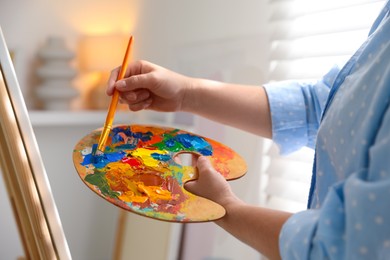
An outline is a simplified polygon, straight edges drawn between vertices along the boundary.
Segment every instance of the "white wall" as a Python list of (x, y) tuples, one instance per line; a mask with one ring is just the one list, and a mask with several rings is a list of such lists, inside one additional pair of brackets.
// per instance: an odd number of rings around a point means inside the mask
[[(231, 0), (219, 0), (209, 1), (205, 0), (191, 1), (169, 0), (163, 1), (141, 0), (118, 0), (114, 2), (107, 0), (76, 0), (60, 1), (34, 0), (30, 1), (16, 0), (2, 0), (0, 4), (0, 24), (4, 33), (9, 47), (16, 51), (16, 70), (23, 92), (28, 97), (25, 102), (29, 103), (31, 91), (37, 84), (38, 79), (34, 76), (38, 61), (36, 54), (45, 41), (47, 37), (52, 35), (65, 37), (69, 47), (77, 53), (77, 44), (80, 36), (87, 34), (97, 34), (119, 32), (135, 35), (134, 57), (150, 60), (173, 69), (179, 70), (175, 56), (176, 49), (182, 46), (208, 42), (217, 40), (228, 41), (243, 37), (257, 35), (263, 36), (265, 20), (267, 16), (265, 1), (247, 0), (238, 2)], [(253, 53), (262, 53), (262, 49), (255, 49)], [(76, 79), (75, 81), (76, 86), (80, 84)], [(74, 65), (77, 66), (77, 58)], [(31, 108), (35, 104), (29, 104)]]
[[(0, 24), (7, 41), (8, 47), (16, 52), (15, 61), (15, 67), (23, 93), (24, 93), (27, 105), (31, 108), (35, 106), (33, 90), (40, 82), (34, 74), (40, 61), (37, 58), (37, 52), (44, 44), (48, 36), (57, 36), (64, 37), (69, 48), (77, 53), (77, 44), (80, 36), (86, 34), (97, 34), (121, 32), (127, 32), (132, 29), (136, 16), (139, 1), (121, 0), (117, 0), (114, 2), (107, 0), (101, 0), (97, 1), (87, 0), (78, 1), (78, 0), (57, 1), (37, 0), (28, 1), (18, 0), (2, 0), (0, 4)], [(74, 83), (80, 87), (84, 87), (76, 79)], [(75, 59), (73, 66), (77, 67), (77, 59)]]
[[(265, 77), (268, 53), (267, 34), (265, 28), (267, 15), (266, 0), (244, 0), (239, 2), (231, 0), (166, 0), (162, 1), (142, 0), (76, 0), (58, 1), (36, 0), (25, 1), (21, 0), (0, 0), (0, 23), (9, 47), (16, 51), (16, 72), (28, 106), (33, 107), (31, 92), (37, 83), (34, 73), (37, 67), (36, 52), (50, 35), (63, 36), (72, 50), (76, 51), (79, 37), (85, 34), (120, 32), (130, 33), (135, 36), (134, 59), (146, 59), (180, 72), (192, 75), (260, 85)], [(96, 201), (88, 196), (94, 195), (75, 179), (76, 175), (69, 160), (64, 160), (64, 171), (50, 172), (49, 180), (57, 187), (54, 193), (74, 259), (105, 259), (110, 258), (114, 233), (116, 212), (112, 213), (112, 207), (103, 201)], [(256, 169), (256, 145), (244, 146), (236, 144), (243, 140), (248, 144), (253, 136), (212, 125), (223, 133), (225, 141), (229, 140), (244, 156), (251, 165), (250, 169)], [(41, 127), (37, 132), (45, 163), (53, 160), (50, 146), (54, 139)], [(85, 134), (79, 129), (70, 130), (65, 128), (57, 130), (67, 133), (68, 144), (63, 144), (64, 154), (71, 153), (72, 142), (81, 138)], [(106, 211), (111, 212), (106, 219), (95, 225), (101, 225), (106, 220), (108, 224), (99, 231), (91, 231), (91, 224), (82, 219), (97, 214), (98, 218), (103, 218)], [(241, 185), (235, 185), (236, 192), (251, 201), (248, 195), (255, 187), (248, 188), (245, 184), (252, 182), (246, 178)], [(226, 244), (224, 239), (214, 245), (223, 244), (219, 249), (213, 248), (210, 256), (218, 257), (223, 251), (228, 252), (232, 242)], [(92, 258), (88, 253), (94, 243), (93, 238), (98, 242), (97, 254), (101, 254), (99, 258)], [(88, 206), (77, 200), (77, 196), (87, 196)], [(200, 121), (200, 128), (207, 133), (207, 123)], [(74, 83), (80, 87), (80, 80), (76, 79)], [(64, 174), (74, 176), (65, 180)], [(227, 237), (224, 232), (220, 237)], [(76, 59), (74, 66), (78, 67)], [(82, 215), (76, 216), (81, 211)]]

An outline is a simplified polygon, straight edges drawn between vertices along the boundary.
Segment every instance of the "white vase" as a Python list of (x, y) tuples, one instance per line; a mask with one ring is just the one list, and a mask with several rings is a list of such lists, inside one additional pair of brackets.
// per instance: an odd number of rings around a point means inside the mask
[(59, 37), (49, 37), (45, 45), (39, 50), (38, 54), (39, 58), (43, 61), (43, 65), (37, 70), (37, 74), (43, 82), (36, 89), (36, 94), (42, 103), (44, 109), (55, 110), (64, 110), (69, 109), (71, 100), (77, 96), (78, 92), (72, 85), (72, 81), (77, 73), (75, 69), (70, 66), (70, 61), (76, 56), (73, 52), (67, 49), (64, 39)]

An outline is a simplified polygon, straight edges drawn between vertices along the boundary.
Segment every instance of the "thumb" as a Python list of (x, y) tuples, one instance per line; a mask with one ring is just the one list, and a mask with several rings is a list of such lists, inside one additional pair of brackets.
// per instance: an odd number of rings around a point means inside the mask
[(199, 178), (207, 173), (210, 173), (214, 171), (216, 172), (212, 165), (210, 161), (207, 157), (203, 156), (199, 156), (197, 160), (197, 165), (196, 163), (199, 173)]
[(191, 180), (186, 183), (185, 184), (185, 189), (195, 194), (199, 195), (202, 184), (204, 185), (209, 175), (213, 174), (213, 171), (215, 171), (212, 166), (209, 160), (204, 156), (201, 156), (197, 158), (196, 167), (196, 178)]
[(203, 197), (207, 198), (218, 203), (219, 199), (221, 195), (230, 193), (230, 187), (224, 177), (218, 172), (214, 169), (211, 163), (207, 157), (201, 156), (198, 159), (197, 163), (198, 175), (198, 179), (189, 181), (185, 185), (185, 189), (194, 194)]

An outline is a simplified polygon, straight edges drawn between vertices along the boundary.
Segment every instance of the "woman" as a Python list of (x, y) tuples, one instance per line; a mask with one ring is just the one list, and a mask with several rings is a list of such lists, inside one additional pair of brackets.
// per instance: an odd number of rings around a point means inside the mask
[(265, 137), (272, 138), (280, 147), (282, 152), (287, 153), (304, 146), (316, 147), (316, 155), (307, 211), (294, 214), (248, 205), (236, 197), (223, 177), (215, 171), (205, 157), (198, 158), (197, 165), (199, 172), (198, 180), (187, 183), (185, 188), (196, 194), (210, 199), (225, 207), (227, 214), (216, 223), (239, 239), (270, 258), (301, 259), (390, 259), (390, 155), (390, 23), (389, 14), (390, 2), (387, 3), (374, 24), (366, 41), (341, 70), (335, 67), (322, 79), (315, 83), (287, 82), (266, 85), (261, 88), (187, 77), (145, 61), (138, 61), (130, 64), (125, 79), (115, 82), (119, 69), (112, 71), (107, 90), (108, 95), (112, 95), (114, 88), (119, 91), (122, 101), (127, 103), (132, 111), (147, 109), (159, 111), (187, 111)]

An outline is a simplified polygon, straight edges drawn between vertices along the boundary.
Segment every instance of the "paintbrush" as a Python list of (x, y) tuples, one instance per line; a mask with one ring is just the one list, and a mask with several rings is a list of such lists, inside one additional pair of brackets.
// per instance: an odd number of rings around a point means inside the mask
[[(112, 128), (115, 113), (119, 99), (119, 92), (116, 90), (114, 90), (106, 118), (106, 120), (102, 131), (99, 140), (98, 145), (93, 147), (92, 156), (99, 155), (105, 154), (104, 153), (107, 139)], [(131, 54), (131, 49), (133, 40), (133, 36), (131, 36), (129, 40), (125, 55), (123, 61), (120, 71), (117, 78), (117, 81), (123, 79), (125, 75), (130, 58)]]

